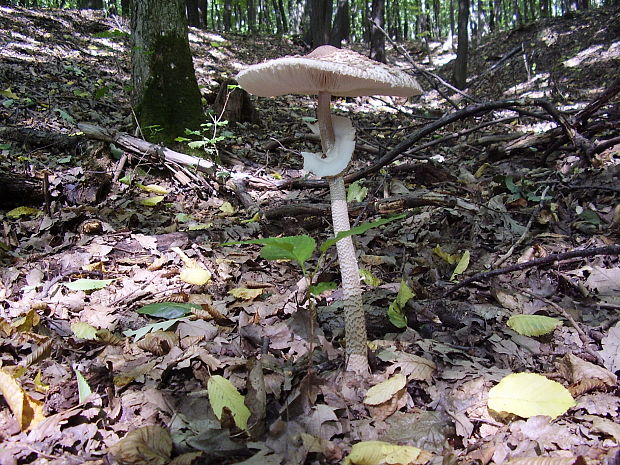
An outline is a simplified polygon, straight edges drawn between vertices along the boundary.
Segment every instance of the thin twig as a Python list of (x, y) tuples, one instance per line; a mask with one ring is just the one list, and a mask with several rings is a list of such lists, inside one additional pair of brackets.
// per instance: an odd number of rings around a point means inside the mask
[(563, 308), (561, 306), (550, 300), (526, 290), (519, 289), (516, 291), (525, 294), (533, 298), (541, 301), (552, 307), (564, 318), (568, 321), (578, 334), (583, 344), (583, 348), (599, 365), (604, 366), (604, 360), (600, 355), (589, 347), (589, 344), (593, 341), (585, 333), (571, 315)]
[(549, 255), (545, 257), (531, 260), (526, 262), (516, 264), (490, 271), (477, 273), (470, 277), (453, 286), (444, 293), (444, 297), (451, 294), (460, 289), (476, 281), (485, 281), (493, 277), (534, 267), (551, 264), (559, 261), (582, 257), (590, 257), (600, 255), (620, 255), (620, 245), (611, 245), (596, 248), (575, 250), (567, 252)]

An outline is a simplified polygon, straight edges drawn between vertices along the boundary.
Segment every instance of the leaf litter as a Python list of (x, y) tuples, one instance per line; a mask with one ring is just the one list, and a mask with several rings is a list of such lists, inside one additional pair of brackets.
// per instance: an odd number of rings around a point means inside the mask
[[(41, 204), (2, 206), (4, 230), (0, 252), (2, 367), (0, 375), (2, 463), (59, 463), (117, 461), (123, 463), (221, 462), (234, 463), (431, 463), (475, 460), (484, 463), (548, 460), (597, 463), (617, 455), (618, 441), (619, 298), (617, 254), (576, 257), (546, 266), (519, 269), (474, 282), (445, 298), (452, 281), (510, 263), (518, 264), (565, 251), (614, 245), (618, 240), (617, 149), (601, 153), (585, 169), (566, 145), (543, 156), (540, 148), (487, 142), (500, 135), (532, 135), (526, 119), (432, 147), (418, 165), (404, 159), (389, 176), (370, 176), (350, 194), (360, 225), (404, 210), (405, 218), (355, 237), (372, 275), (363, 294), (371, 341), (372, 379), (360, 380), (343, 378), (341, 291), (327, 287), (316, 298), (318, 320), (313, 319), (301, 273), (293, 262), (261, 258), (258, 247), (221, 244), (279, 236), (309, 235), (321, 243), (328, 239), (324, 191), (317, 188), (297, 189), (283, 183), (300, 176), (301, 150), (313, 150), (315, 142), (300, 135), (312, 113), (305, 100), (288, 96), (279, 102), (256, 101), (266, 126), (245, 125), (218, 148), (229, 171), (258, 173), (247, 184), (248, 193), (263, 216), (245, 208), (238, 191), (222, 180), (193, 185), (154, 168), (134, 165), (125, 172), (138, 183), (124, 183), (91, 173), (114, 173), (114, 148), (91, 141), (81, 153), (65, 139), (54, 149), (36, 146), (29, 134), (11, 138), (5, 131), (0, 166), (8, 172), (21, 171), (19, 158), (26, 150), (35, 168), (49, 167), (53, 215), (42, 214)], [(9, 52), (0, 70), (13, 84), (3, 100), (45, 102), (57, 92), (96, 97), (54, 101), (54, 113), (36, 103), (27, 122), (2, 109), (3, 124), (64, 134), (74, 133), (76, 121), (96, 121), (99, 125), (128, 130), (128, 99), (122, 88), (128, 77), (125, 40), (103, 41), (88, 32), (117, 26), (97, 13), (49, 12), (2, 8), (0, 14), (10, 27), (23, 23), (51, 38), (33, 49), (42, 56), (54, 49), (63, 66), (49, 67), (40, 59), (24, 70), (18, 36), (4, 35)], [(533, 373), (562, 385), (575, 397), (576, 405), (552, 422), (546, 415), (501, 417), (487, 407), (489, 393), (506, 375)], [(218, 69), (234, 74), (233, 59), (248, 64), (270, 57), (303, 51), (289, 39), (244, 41), (226, 37), (227, 48), (213, 46), (214, 34), (192, 29), (198, 77), (209, 95), (217, 91)], [(501, 54), (524, 37), (546, 40), (573, 24), (560, 17), (513, 32), (508, 40), (490, 40), (474, 60), (472, 93), (490, 100), (516, 91), (525, 71), (514, 61), (493, 76), (484, 75), (485, 57)], [(555, 86), (584, 101), (608, 84), (620, 58), (612, 55), (607, 61), (554, 69)], [(338, 102), (341, 111), (356, 111), (367, 142), (402, 123), (403, 114), (376, 111), (377, 101)], [(562, 319), (562, 326), (531, 337), (507, 326), (510, 318), (531, 315)], [(528, 49), (540, 62), (559, 63), (560, 45)], [(418, 103), (401, 105), (413, 116), (423, 103), (439, 109), (440, 99), (431, 91)], [(338, 279), (330, 252), (317, 280), (325, 283)], [(598, 9), (582, 21), (617, 21), (620, 15), (613, 7), (604, 19)], [(65, 51), (86, 45), (97, 51), (75, 60)], [(354, 170), (370, 160), (373, 144), (362, 149)], [(402, 328), (395, 327), (387, 310), (397, 302)], [(395, 144), (408, 133), (401, 129), (381, 144)], [(221, 379), (219, 397), (217, 414), (209, 400)], [(403, 282), (410, 289), (411, 298), (397, 300)], [(374, 390), (381, 389), (380, 402), (363, 402)], [(575, 31), (584, 47), (592, 37)], [(598, 137), (615, 135), (604, 125)], [(64, 29), (80, 31), (75, 40)], [(149, 304), (159, 310), (139, 312)], [(445, 161), (428, 163), (432, 155)]]

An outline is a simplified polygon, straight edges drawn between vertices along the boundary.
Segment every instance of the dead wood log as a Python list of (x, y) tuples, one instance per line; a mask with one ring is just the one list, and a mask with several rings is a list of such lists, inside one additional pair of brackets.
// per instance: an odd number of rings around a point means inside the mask
[(31, 176), (27, 176), (13, 173), (0, 172), (0, 209), (7, 210), (20, 206), (37, 205), (43, 203), (44, 199), (43, 186), (43, 180)]
[[(350, 214), (354, 216), (364, 213), (371, 215), (379, 214), (380, 215), (400, 213), (410, 208), (425, 206), (454, 207), (459, 205), (469, 209), (476, 209), (475, 206), (469, 205), (456, 198), (442, 194), (425, 191), (423, 191), (409, 195), (391, 197), (367, 203), (352, 203), (349, 207)], [(287, 217), (314, 216), (322, 216), (329, 215), (330, 209), (330, 204), (304, 203), (280, 206), (269, 209), (264, 212), (265, 218), (272, 221), (282, 219)]]
[(73, 153), (79, 143), (84, 140), (78, 136), (71, 136), (56, 132), (37, 130), (31, 128), (17, 127), (0, 127), (0, 139), (21, 142), (29, 146), (51, 148), (61, 151), (69, 152)]

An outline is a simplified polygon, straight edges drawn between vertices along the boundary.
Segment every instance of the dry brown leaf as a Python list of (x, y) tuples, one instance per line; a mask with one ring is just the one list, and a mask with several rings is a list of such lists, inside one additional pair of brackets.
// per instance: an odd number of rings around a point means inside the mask
[(170, 460), (170, 456), (172, 449), (172, 440), (168, 431), (160, 426), (146, 426), (130, 432), (121, 440), (110, 448), (110, 451), (114, 456), (118, 462), (124, 465), (166, 465)]
[(123, 345), (124, 341), (122, 338), (113, 333), (107, 329), (99, 329), (95, 334), (98, 340), (108, 345), (112, 345), (117, 346)]
[(608, 370), (604, 368), (582, 359), (572, 354), (568, 353), (562, 358), (558, 364), (558, 370), (562, 376), (572, 384), (572, 389), (577, 393), (581, 394), (596, 389), (615, 385), (618, 377)]
[(176, 333), (171, 331), (156, 331), (147, 334), (144, 338), (137, 343), (138, 347), (144, 350), (152, 353), (157, 356), (161, 356), (167, 354), (174, 346), (178, 345), (179, 339)]

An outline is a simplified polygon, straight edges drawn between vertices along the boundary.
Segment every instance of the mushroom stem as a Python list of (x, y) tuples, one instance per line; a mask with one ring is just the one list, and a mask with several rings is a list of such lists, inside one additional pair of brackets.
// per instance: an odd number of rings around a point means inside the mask
[[(359, 271), (355, 249), (351, 235), (338, 241), (336, 245), (340, 268), (344, 299), (345, 335), (347, 359), (346, 366), (347, 371), (352, 371), (359, 374), (369, 373), (367, 354), (367, 337), (365, 319), (362, 302), (362, 294)], [(346, 191), (343, 176), (339, 174), (328, 178), (329, 184), (334, 235), (350, 229), (350, 224), (346, 199)], [(335, 137), (331, 112), (330, 108), (331, 94), (326, 92), (318, 92), (317, 117), (322, 146), (325, 156), (335, 145)]]
[(318, 94), (317, 117), (323, 152), (326, 155), (335, 143), (335, 137), (331, 113), (330, 107), (331, 99), (331, 94), (327, 92), (319, 92)]
[[(340, 240), (336, 244), (340, 267), (344, 299), (345, 335), (347, 359), (346, 367), (347, 371), (352, 371), (359, 374), (369, 373), (369, 368), (367, 356), (367, 338), (365, 318), (362, 302), (362, 294), (358, 264), (352, 237), (348, 236)], [(340, 232), (349, 230), (350, 226), (345, 186), (343, 177), (339, 176), (329, 178), (332, 217), (335, 236)]]

